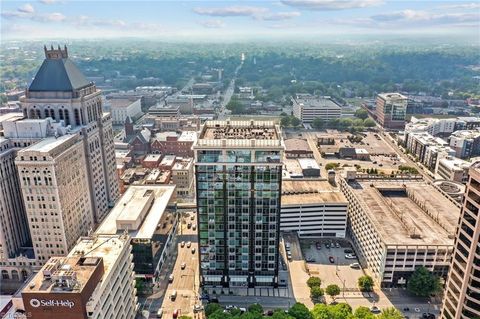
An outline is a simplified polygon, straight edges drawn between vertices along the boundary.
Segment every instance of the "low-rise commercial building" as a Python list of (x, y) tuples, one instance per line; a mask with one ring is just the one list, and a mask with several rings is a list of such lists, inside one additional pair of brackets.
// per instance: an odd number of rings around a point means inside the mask
[(197, 139), (197, 131), (184, 131), (180, 133), (174, 132), (164, 132), (158, 133), (154, 135), (151, 141), (151, 148), (152, 152), (165, 155), (173, 155), (183, 157), (193, 157), (193, 152), (192, 147)]
[(298, 139), (294, 138), (296, 139), (286, 139), (285, 142), (285, 154), (287, 158), (303, 158), (301, 157), (313, 158), (313, 151), (311, 150), (309, 145), (307, 141), (303, 139)]
[(110, 111), (112, 119), (114, 125), (123, 125), (128, 117), (136, 119), (142, 115), (141, 103), (141, 99), (128, 99), (122, 98), (124, 99), (113, 99), (107, 100), (110, 105)]
[(297, 160), (300, 166), (303, 176), (304, 177), (310, 178), (320, 177), (320, 168), (318, 164), (315, 159), (311, 158), (298, 158)]
[(349, 211), (348, 233), (351, 238), (361, 263), (376, 282), (384, 287), (401, 286), (406, 284), (411, 275), (417, 267), (424, 266), (437, 275), (446, 278), (452, 254), (455, 230), (459, 215), (459, 208), (433, 187), (421, 180), (392, 179), (388, 178), (379, 179), (371, 178), (366, 175), (361, 177), (350, 171), (347, 176), (340, 180), (341, 188), (349, 203)]
[(186, 197), (190, 197), (194, 196), (194, 181), (195, 179), (193, 158), (177, 158), (176, 161), (171, 170), (171, 180), (176, 186), (176, 193), (178, 198)]
[(314, 119), (319, 118), (326, 122), (333, 119), (339, 119), (341, 116), (341, 107), (328, 96), (322, 96), (324, 97), (316, 96), (302, 95), (300, 96), (298, 95), (294, 98), (292, 98), (293, 108), (293, 115), (299, 119), (303, 123), (312, 123)]
[(299, 237), (310, 237), (345, 238), (347, 225), (347, 215), (348, 201), (339, 189), (332, 187), (327, 181), (311, 180), (282, 180), (282, 190), (280, 220), (280, 231), (296, 232)]
[(130, 239), (127, 235), (95, 235), (90, 237), (82, 237), (66, 257), (51, 257), (43, 267), (27, 284), (21, 292), (25, 314), (35, 319), (95, 319), (112, 318), (127, 319), (134, 318), (138, 309), (131, 252)]
[(135, 277), (148, 282), (155, 282), (158, 275), (159, 271), (165, 260), (175, 232), (177, 223), (177, 218), (175, 212), (175, 185), (132, 185), (126, 191), (104, 221), (98, 228), (95, 233), (101, 235), (107, 234), (107, 235), (128, 233), (131, 238)]

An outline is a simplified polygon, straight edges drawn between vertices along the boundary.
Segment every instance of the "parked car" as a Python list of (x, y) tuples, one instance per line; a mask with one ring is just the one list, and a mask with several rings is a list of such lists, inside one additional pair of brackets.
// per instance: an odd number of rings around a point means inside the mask
[(347, 259), (355, 259), (358, 257), (356, 255), (352, 254), (346, 254), (345, 257)]
[(196, 225), (193, 225), (192, 228), (193, 231), (196, 231), (196, 227), (197, 229)]
[(335, 263), (335, 260), (333, 256), (329, 256), (329, 259), (330, 263)]
[(181, 247), (182, 249), (185, 245), (185, 241), (182, 241), (181, 243)]
[(344, 253), (347, 254), (352, 254), (353, 252), (353, 250), (351, 249), (344, 249)]
[(172, 314), (172, 318), (176, 319), (177, 318), (178, 318), (180, 314), (180, 310), (179, 309), (175, 309)]
[(177, 291), (175, 290), (174, 289), (170, 295), (170, 299), (173, 301), (175, 301), (177, 296)]
[(186, 267), (186, 263), (184, 262), (182, 263), (181, 264), (181, 268), (183, 271)]
[(195, 304), (193, 308), (193, 311), (194, 313), (199, 312), (202, 310), (203, 310), (203, 306), (200, 304)]
[(187, 226), (188, 230), (189, 229), (192, 227), (192, 223), (188, 223)]
[(161, 309), (158, 309), (156, 316), (158, 318), (162, 318), (163, 314), (163, 309), (159, 308)]
[(205, 294), (201, 294), (199, 298), (200, 300), (204, 300), (208, 301), (210, 300), (210, 296), (208, 294), (204, 293)]
[(381, 312), (381, 310), (376, 306), (371, 306), (370, 309), (371, 312), (377, 314)]
[(350, 268), (356, 269), (360, 269), (361, 267), (359, 263), (352, 263), (351, 265), (350, 263)]
[(187, 248), (190, 248), (191, 246), (191, 241), (188, 241), (186, 245), (187, 245)]
[(308, 262), (315, 262), (315, 259), (312, 257), (307, 257), (306, 260)]
[(169, 283), (172, 283), (174, 280), (174, 275), (172, 274), (170, 274), (168, 279)]
[(327, 242), (325, 245), (328, 250), (330, 247), (330, 246)]
[(336, 244), (335, 242), (335, 247), (338, 248), (340, 248), (340, 244), (337, 242)]
[(193, 248), (191, 250), (192, 254), (195, 254), (196, 250), (197, 249)]
[(190, 220), (193, 221), (195, 217), (192, 213)]

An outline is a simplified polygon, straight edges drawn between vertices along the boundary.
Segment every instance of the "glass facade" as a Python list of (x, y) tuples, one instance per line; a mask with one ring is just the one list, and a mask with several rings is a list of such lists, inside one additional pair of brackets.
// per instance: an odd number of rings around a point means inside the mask
[(198, 151), (196, 168), (197, 202), (199, 221), (200, 266), (204, 285), (243, 286), (276, 285), (278, 273), (278, 248), (281, 175), (280, 151), (229, 150), (222, 151)]

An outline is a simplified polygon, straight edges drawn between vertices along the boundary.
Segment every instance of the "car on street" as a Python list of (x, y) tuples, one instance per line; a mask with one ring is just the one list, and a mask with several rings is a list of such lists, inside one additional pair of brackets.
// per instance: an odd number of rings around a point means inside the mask
[(335, 260), (333, 256), (329, 256), (329, 259), (330, 263), (335, 263)]
[(325, 245), (328, 250), (330, 247), (330, 246), (327, 242)]
[(174, 275), (172, 274), (170, 274), (168, 279), (169, 283), (172, 283), (174, 280)]
[(308, 262), (315, 262), (315, 258), (311, 257), (307, 257), (306, 260)]
[(162, 318), (163, 314), (163, 309), (159, 308), (161, 309), (158, 309), (156, 316), (158, 318)]
[(177, 291), (175, 290), (173, 290), (170, 295), (170, 299), (173, 301), (175, 301), (177, 296)]
[(193, 311), (194, 313), (199, 312), (202, 310), (203, 310), (203, 306), (200, 304), (195, 304), (193, 308)]
[(340, 244), (337, 242), (336, 244), (335, 242), (335, 247), (338, 248), (340, 248)]
[(347, 259), (355, 259), (358, 257), (356, 255), (352, 254), (346, 254), (345, 257)]
[(376, 306), (371, 306), (370, 308), (370, 312), (376, 314), (380, 313), (382, 311)]
[(181, 245), (181, 247), (182, 249), (185, 245), (185, 241), (182, 241), (180, 245)]
[(191, 243), (189, 240), (186, 245), (187, 245), (187, 248), (190, 248), (191, 247)]
[(350, 263), (350, 268), (355, 269), (360, 269), (361, 267), (359, 263), (352, 263), (351, 265)]
[(192, 227), (192, 223), (188, 223), (187, 226), (188, 230), (189, 229)]
[(196, 225), (193, 225), (192, 228), (193, 231), (196, 231), (197, 228)]
[(192, 254), (195, 254), (196, 250), (197, 249), (193, 248), (191, 250)]
[(174, 319), (179, 318), (180, 312), (180, 310), (179, 309), (175, 309), (172, 314), (172, 318)]
[(227, 305), (226, 307), (225, 305), (225, 310), (228, 310), (229, 311), (236, 308), (234, 305)]
[(347, 254), (352, 254), (353, 252), (353, 250), (351, 249), (344, 249), (344, 253)]
[(181, 264), (181, 268), (183, 271), (186, 267), (186, 263), (184, 262), (182, 263)]
[(190, 219), (192, 222), (195, 218), (196, 217), (192, 214), (190, 218)]
[(204, 293), (205, 294), (201, 294), (199, 298), (199, 300), (205, 300), (209, 301), (210, 300), (210, 296), (208, 294)]

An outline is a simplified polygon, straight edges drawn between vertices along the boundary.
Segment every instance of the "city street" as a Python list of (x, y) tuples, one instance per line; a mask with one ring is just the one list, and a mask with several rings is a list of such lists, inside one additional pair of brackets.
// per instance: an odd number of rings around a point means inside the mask
[[(169, 283), (163, 300), (162, 307), (165, 316), (169, 319), (175, 308), (179, 310), (181, 315), (188, 315), (194, 317), (193, 308), (196, 302), (198, 303), (198, 290), (199, 286), (198, 271), (198, 253), (197, 232), (192, 230), (192, 228), (187, 227), (188, 222), (197, 225), (196, 217), (192, 212), (188, 215), (183, 213), (183, 218), (179, 232), (177, 235), (177, 257), (171, 274), (173, 275), (173, 282)], [(175, 290), (177, 295), (174, 301), (171, 296)], [(180, 246), (182, 242), (185, 242), (184, 248)], [(191, 242), (191, 247), (187, 248), (188, 242)], [(185, 268), (181, 269), (182, 263), (185, 263)], [(192, 221), (191, 216), (195, 216)], [(191, 253), (194, 248), (195, 253)], [(168, 275), (165, 280), (169, 280)], [(194, 318), (200, 318), (199, 315)]]
[[(193, 308), (197, 299), (198, 301), (198, 289), (199, 285), (198, 272), (198, 253), (197, 232), (187, 226), (189, 222), (197, 226), (196, 213), (191, 212), (182, 214), (183, 218), (178, 230), (172, 251), (161, 271), (158, 283), (154, 293), (146, 298), (138, 298), (143, 305), (142, 309), (150, 311), (150, 318), (156, 318), (156, 314), (158, 309), (162, 308), (164, 318), (171, 318), (173, 311), (177, 308), (182, 315), (189, 315), (195, 318), (202, 318), (201, 314), (193, 314)], [(176, 300), (172, 301), (170, 297), (173, 291), (177, 292)], [(173, 282), (169, 282), (169, 274), (173, 274)], [(181, 269), (182, 262), (186, 264), (185, 269)], [(187, 249), (187, 243), (191, 241), (191, 247)], [(182, 241), (185, 242), (185, 247), (181, 247)], [(192, 254), (192, 248), (195, 248), (195, 254)], [(191, 215), (195, 217), (191, 221)]]

